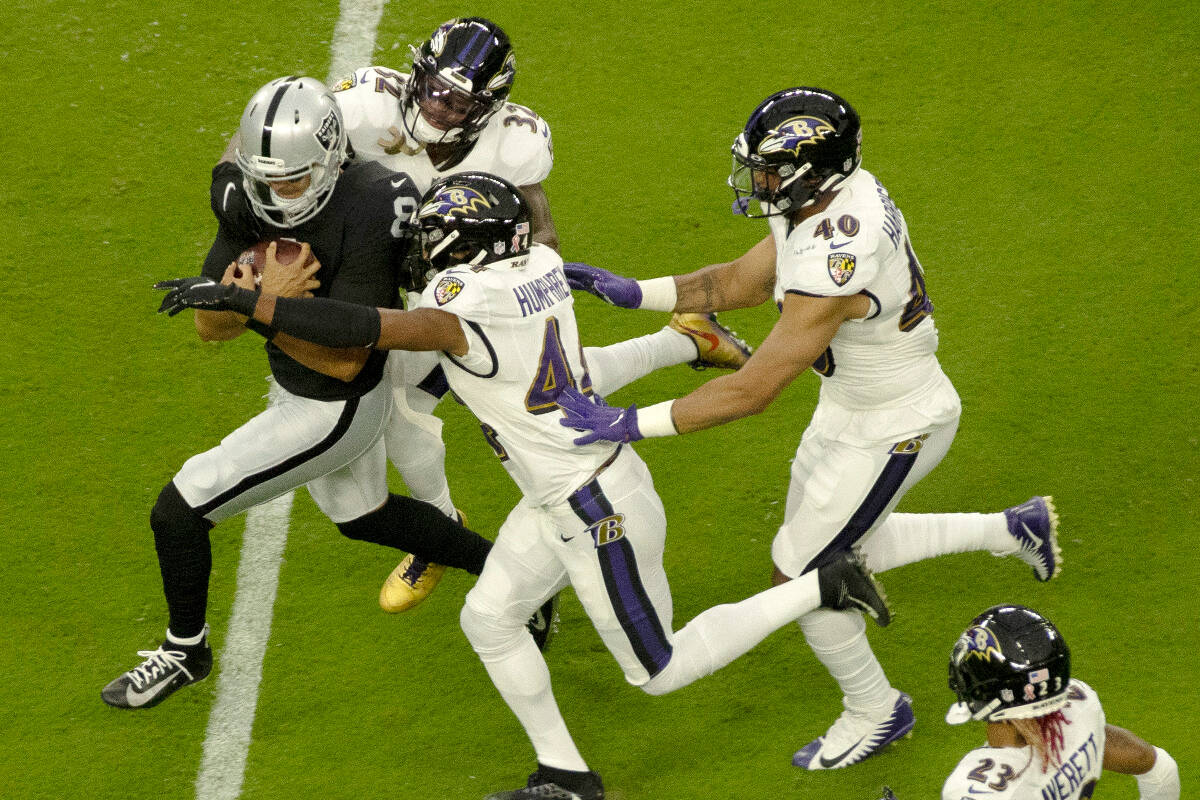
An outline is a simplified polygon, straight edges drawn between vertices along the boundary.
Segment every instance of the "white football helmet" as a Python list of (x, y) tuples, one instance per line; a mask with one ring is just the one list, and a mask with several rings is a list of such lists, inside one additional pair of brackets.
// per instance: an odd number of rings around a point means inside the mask
[[(243, 174), (243, 185), (255, 214), (265, 221), (278, 227), (291, 228), (313, 218), (328, 202), (347, 155), (348, 137), (335, 96), (323, 83), (312, 78), (293, 76), (274, 80), (257, 91), (243, 113), (239, 129), (240, 143), (236, 151), (237, 163)], [(302, 181), (307, 177), (308, 184), (291, 192), (278, 184)]]

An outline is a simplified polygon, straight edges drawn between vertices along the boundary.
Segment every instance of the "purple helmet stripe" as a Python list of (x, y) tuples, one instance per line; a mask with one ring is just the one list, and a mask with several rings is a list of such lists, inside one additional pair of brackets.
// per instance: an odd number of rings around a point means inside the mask
[(919, 455), (919, 451), (907, 453), (894, 453), (887, 461), (871, 489), (845, 525), (828, 545), (824, 548), (806, 565), (804, 572), (810, 571), (825, 560), (832, 553), (848, 550), (873, 526), (900, 488)]
[[(457, 55), (457, 60), (465, 67), (464, 74), (469, 78), (473, 80), (488, 51), (487, 40), (490, 34), (487, 30), (480, 27)], [(472, 50), (482, 37), (484, 37), (479, 48), (474, 55), (470, 55)]]

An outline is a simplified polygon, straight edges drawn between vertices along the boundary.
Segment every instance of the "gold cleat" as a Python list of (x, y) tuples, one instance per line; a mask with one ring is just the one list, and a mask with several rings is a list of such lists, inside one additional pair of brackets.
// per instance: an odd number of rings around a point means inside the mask
[(670, 328), (687, 336), (693, 340), (698, 350), (698, 358), (689, 364), (695, 369), (702, 370), (710, 367), (723, 369), (736, 370), (746, 363), (753, 350), (731, 330), (719, 323), (714, 313), (675, 313), (669, 324)]
[[(397, 613), (412, 609), (425, 600), (434, 590), (447, 569), (445, 565), (427, 562), (409, 553), (391, 573), (381, 588), (379, 596), (380, 607), (386, 612)], [(460, 525), (466, 526), (466, 518), (462, 511), (456, 509)]]
[(409, 610), (420, 604), (434, 589), (446, 570), (446, 566), (428, 563), (410, 554), (394, 569), (382, 586), (379, 597), (380, 607), (386, 612), (397, 613)]

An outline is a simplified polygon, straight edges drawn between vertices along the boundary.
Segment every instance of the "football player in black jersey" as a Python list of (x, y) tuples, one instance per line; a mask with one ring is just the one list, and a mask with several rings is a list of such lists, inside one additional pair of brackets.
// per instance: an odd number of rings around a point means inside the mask
[[(211, 562), (209, 530), (223, 520), (306, 484), (315, 502), (347, 537), (414, 552), (430, 560), (479, 574), (492, 544), (421, 501), (388, 493), (382, 432), (391, 408), (390, 386), (382, 379), (386, 354), (363, 348), (331, 349), (302, 342), (228, 312), (202, 311), (194, 315), (198, 333), (205, 340), (230, 340), (250, 329), (264, 336), (274, 384), (272, 405), (210, 449), (188, 460), (160, 494), (150, 516), (169, 614), (166, 641), (155, 650), (141, 652), (144, 662), (110, 682), (101, 692), (104, 702), (119, 708), (149, 708), (181, 687), (205, 678), (212, 669), (212, 656), (205, 619)], [(254, 275), (235, 264), (240, 252), (263, 240), (287, 237), (304, 243), (299, 258), (316, 258), (293, 287), (267, 287), (290, 294), (310, 293), (366, 306), (392, 306), (399, 288), (412, 288), (400, 270), (410, 244), (409, 217), (421, 196), (409, 177), (374, 163), (346, 164), (347, 135), (333, 95), (319, 80), (292, 77), (273, 80), (256, 93), (244, 111), (232, 155), (214, 167), (211, 199), (219, 230), (203, 266), (204, 276), (253, 289)], [(271, 245), (266, 256), (273, 260), (277, 246)]]

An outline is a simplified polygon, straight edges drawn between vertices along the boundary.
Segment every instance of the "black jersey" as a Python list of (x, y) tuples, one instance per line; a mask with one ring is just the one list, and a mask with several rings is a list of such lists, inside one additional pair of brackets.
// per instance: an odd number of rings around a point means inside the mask
[[(321, 266), (315, 276), (321, 285), (313, 294), (374, 307), (394, 307), (400, 288), (410, 289), (400, 270), (412, 241), (408, 221), (421, 196), (409, 176), (391, 171), (377, 163), (352, 163), (343, 170), (325, 207), (313, 218), (292, 228), (279, 228), (256, 217), (243, 190), (241, 173), (235, 163), (222, 162), (212, 170), (211, 205), (218, 222), (217, 236), (204, 262), (203, 275), (218, 280), (242, 251), (261, 240), (284, 237), (308, 243)], [(265, 343), (272, 374), (281, 386), (296, 395), (319, 400), (342, 400), (358, 397), (373, 388), (382, 377), (387, 353), (374, 350), (355, 380), (347, 382), (314, 371), (294, 360), (273, 343)]]

